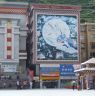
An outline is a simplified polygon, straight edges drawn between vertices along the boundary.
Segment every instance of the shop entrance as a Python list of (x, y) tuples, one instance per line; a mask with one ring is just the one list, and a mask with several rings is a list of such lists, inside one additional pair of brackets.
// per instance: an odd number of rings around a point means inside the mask
[(95, 76), (93, 76), (93, 89), (95, 89)]
[(42, 88), (58, 88), (58, 80), (44, 80), (42, 83)]
[[(60, 86), (60, 88), (67, 88), (71, 89), (72, 87), (72, 81), (76, 81), (72, 79), (61, 79)], [(75, 87), (76, 89), (76, 84)]]

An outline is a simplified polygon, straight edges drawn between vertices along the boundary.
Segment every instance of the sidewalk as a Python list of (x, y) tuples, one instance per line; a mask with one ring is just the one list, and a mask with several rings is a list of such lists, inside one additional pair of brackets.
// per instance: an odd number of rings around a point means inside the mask
[(35, 90), (37, 89), (33, 89), (29, 90), (1, 90), (0, 92), (0, 96), (95, 96), (95, 90), (80, 90), (82, 91), (74, 90), (74, 91), (70, 89), (43, 89)]

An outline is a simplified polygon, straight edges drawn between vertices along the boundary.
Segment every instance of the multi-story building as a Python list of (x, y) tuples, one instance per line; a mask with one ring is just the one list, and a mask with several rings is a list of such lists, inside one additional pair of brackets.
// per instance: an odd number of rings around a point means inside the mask
[(80, 29), (81, 30), (80, 33), (81, 37), (80, 35), (81, 43), (81, 62), (83, 62), (92, 57), (95, 57), (95, 24), (93, 23), (86, 23), (79, 25), (81, 26)]
[(0, 3), (0, 69), (1, 69), (0, 71), (2, 75), (5, 75), (10, 74), (8, 75), (14, 74), (13, 77), (15, 74), (16, 73), (23, 74), (27, 73), (25, 72), (26, 68), (26, 60), (27, 56), (26, 47), (26, 35), (27, 37), (26, 31), (27, 33), (26, 28), (26, 18), (27, 4), (23, 3), (15, 3), (9, 2), (11, 3), (5, 2), (7, 3), (4, 2)]
[[(30, 67), (36, 66), (38, 63), (40, 66), (40, 84), (44, 86), (44, 85), (46, 86), (51, 85), (52, 81), (56, 86), (56, 87), (60, 87), (60, 70), (58, 71), (60, 64), (79, 64), (80, 60), (80, 38), (79, 31), (80, 27), (79, 16), (80, 7), (78, 6), (73, 6), (55, 5), (54, 5), (35, 4), (31, 5), (28, 11), (28, 21), (27, 28), (28, 26), (27, 41), (27, 63), (31, 65)], [(69, 68), (68, 68), (65, 70), (73, 70)], [(54, 87), (53, 85), (52, 87)]]
[[(45, 55), (46, 62), (43, 58), (44, 57), (40, 55), (39, 57), (35, 58), (35, 55), (40, 54), (41, 52), (39, 49), (37, 54), (34, 53), (38, 50), (31, 50), (36, 48), (36, 46), (35, 44), (38, 44), (37, 46), (39, 46), (40, 42), (38, 42), (35, 43), (34, 40), (36, 41), (35, 36), (37, 36), (33, 33), (34, 29), (35, 23), (33, 23), (33, 19), (34, 19), (33, 14), (33, 10), (28, 10), (28, 13), (27, 11), (27, 7), (29, 9), (26, 3), (15, 3), (9, 2), (11, 3), (6, 2), (8, 3), (0, 3), (0, 72), (4, 75), (9, 74), (14, 74), (19, 72), (19, 73), (24, 75), (25, 77), (26, 72), (26, 68), (35, 69), (36, 73), (35, 75), (39, 75), (39, 65), (37, 65), (37, 63), (41, 64), (42, 64), (41, 66), (45, 67), (44, 64), (46, 63), (44, 62), (51, 63), (51, 60), (56, 59), (52, 57), (48, 54)], [(81, 24), (80, 29), (81, 48), (81, 62), (86, 61), (88, 58), (93, 57), (95, 56), (95, 24), (91, 23), (83, 23), (85, 24)], [(57, 54), (58, 57), (60, 54), (60, 57), (56, 58), (59, 59), (63, 58), (61, 53), (59, 51)], [(52, 63), (54, 63), (59, 64), (59, 61), (54, 60)], [(29, 22), (27, 26), (29, 30), (27, 30), (26, 26), (26, 22)], [(48, 62), (47, 56), (49, 56), (48, 58), (51, 59), (50, 62)], [(64, 10), (65, 15), (68, 14), (69, 10), (66, 14), (66, 10)], [(27, 16), (33, 18), (28, 18), (29, 20), (27, 21)], [(55, 52), (56, 52), (56, 50), (49, 47)], [(60, 14), (55, 12), (54, 15), (57, 14), (59, 15)], [(39, 36), (39, 41), (42, 39)], [(72, 13), (74, 12), (77, 13), (77, 12), (73, 10)], [(52, 9), (51, 12), (49, 14), (53, 12), (54, 12)], [(76, 19), (76, 15), (74, 13), (74, 15)], [(43, 22), (41, 20), (41, 22), (43, 26)], [(60, 63), (65, 62), (62, 61), (62, 59)], [(33, 62), (37, 62), (34, 64), (33, 66)], [(42, 59), (44, 60), (40, 60), (39, 60), (39, 58)], [(35, 10), (39, 10), (37, 9), (35, 8)], [(68, 7), (69, 9), (70, 8), (72, 7)], [(39, 17), (37, 18), (40, 18), (40, 14)], [(53, 53), (52, 55), (55, 56)], [(42, 49), (40, 47), (38, 48)], [(46, 50), (45, 50), (43, 51), (48, 51)], [(67, 8), (67, 7), (63, 7), (66, 8)], [(67, 17), (69, 18), (68, 15)], [(42, 19), (44, 18), (43, 16)], [(48, 7), (47, 5), (46, 7)], [(26, 14), (27, 12), (28, 14)], [(40, 23), (39, 21), (38, 23)], [(45, 61), (43, 62), (41, 61)], [(66, 62), (64, 63), (66, 64)], [(68, 63), (70, 63), (69, 61)], [(59, 66), (58, 64), (57, 66)], [(36, 69), (35, 67), (36, 65)], [(50, 9), (49, 10), (50, 12)], [(49, 18), (49, 15), (48, 16)], [(36, 60), (37, 58), (37, 61)], [(53, 65), (54, 67), (54, 64)]]
[[(86, 89), (95, 89), (95, 68), (94, 69), (95, 65), (95, 24), (93, 23), (83, 23), (85, 24), (81, 24), (81, 62), (82, 62), (79, 69), (77, 70), (76, 71), (78, 75), (78, 82), (80, 82), (80, 86), (82, 86), (79, 88)], [(92, 59), (89, 59), (90, 58)]]

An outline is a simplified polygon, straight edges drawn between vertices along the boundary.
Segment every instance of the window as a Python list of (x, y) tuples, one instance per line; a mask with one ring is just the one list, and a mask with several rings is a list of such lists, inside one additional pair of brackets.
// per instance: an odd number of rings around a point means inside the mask
[(86, 26), (85, 25), (81, 25), (81, 32), (86, 32)]
[(81, 48), (83, 49), (87, 48), (86, 47), (85, 43), (81, 43)]
[(90, 52), (90, 57), (95, 57), (95, 52), (91, 53)]
[(92, 34), (91, 38), (92, 36), (92, 41), (94, 39), (95, 41), (95, 34)]
[(95, 42), (91, 42), (91, 48), (94, 49), (95, 47)]

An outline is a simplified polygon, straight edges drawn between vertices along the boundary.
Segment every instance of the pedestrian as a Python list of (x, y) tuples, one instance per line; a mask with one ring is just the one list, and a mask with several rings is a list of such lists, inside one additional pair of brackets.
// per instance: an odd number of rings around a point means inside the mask
[(18, 74), (16, 78), (18, 80), (20, 80), (20, 78)]
[(9, 76), (9, 80), (13, 79), (11, 78), (13, 77)]
[(32, 88), (35, 88), (35, 80), (33, 80), (32, 83)]
[(74, 91), (76, 83), (75, 81), (72, 81), (72, 88)]
[(28, 82), (30, 83), (29, 86), (30, 84), (30, 89), (32, 89), (32, 83), (33, 85), (32, 81)]
[(17, 80), (16, 85), (18, 90), (19, 88), (20, 90), (20, 82)]
[(5, 81), (3, 84), (3, 88), (6, 88), (6, 84), (7, 85)]
[(27, 89), (27, 84), (28, 84), (27, 80), (24, 80), (23, 83), (23, 88), (26, 89)]
[(11, 88), (12, 86), (12, 84), (10, 82), (8, 87)]

